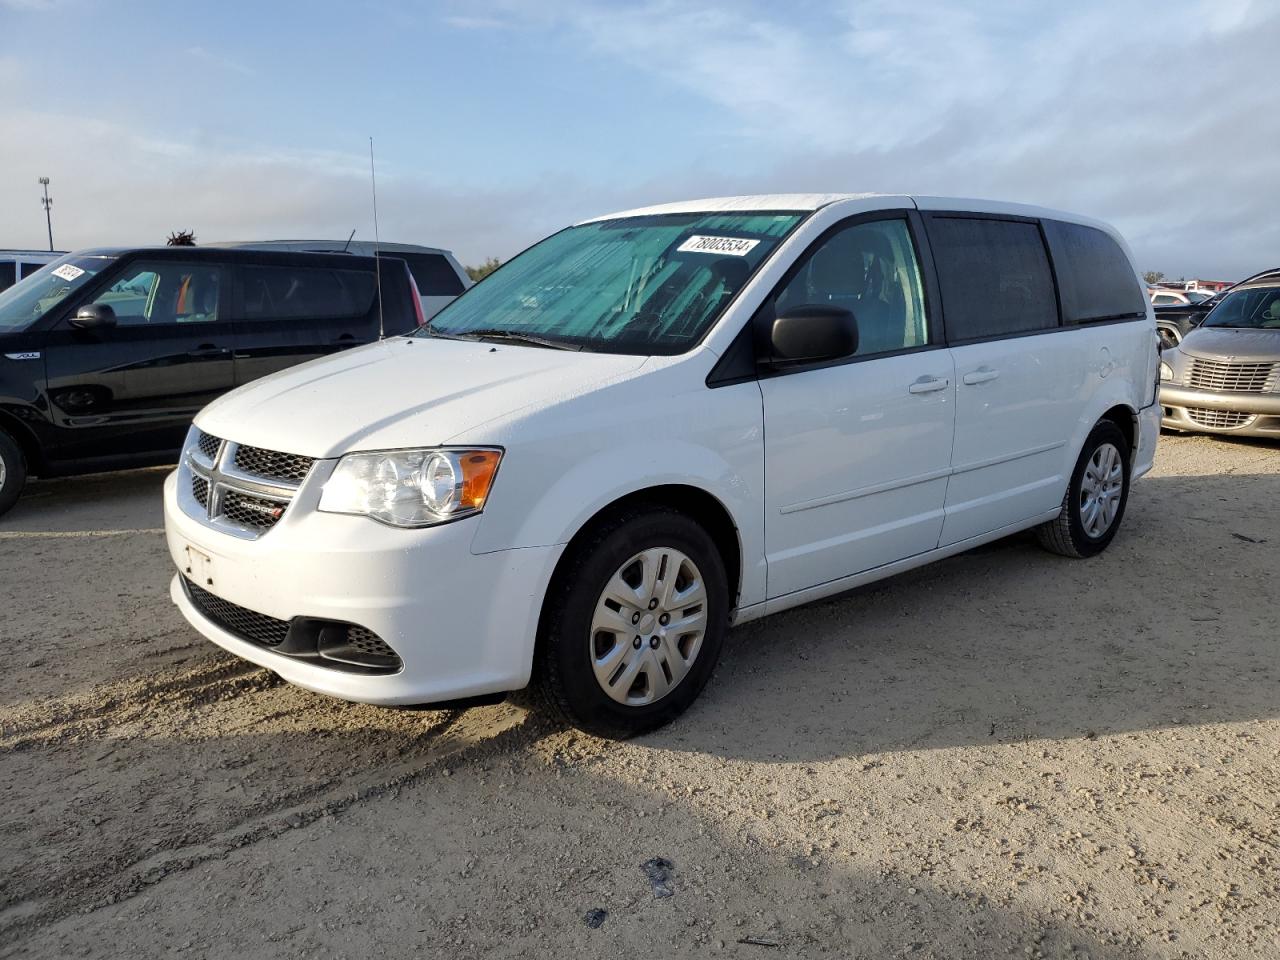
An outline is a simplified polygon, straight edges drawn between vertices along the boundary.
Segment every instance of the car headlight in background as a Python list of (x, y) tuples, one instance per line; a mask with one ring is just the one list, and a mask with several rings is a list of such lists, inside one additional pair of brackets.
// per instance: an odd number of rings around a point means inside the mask
[(1160, 379), (1163, 381), (1169, 381), (1174, 379), (1174, 373), (1172, 367), (1167, 362), (1161, 361), (1160, 366)]
[(432, 525), (480, 512), (484, 505), (503, 453), (495, 449), (429, 449), (422, 449), (350, 454), (343, 457), (324, 487), (318, 509), (323, 512), (364, 515), (394, 526), (415, 527)]

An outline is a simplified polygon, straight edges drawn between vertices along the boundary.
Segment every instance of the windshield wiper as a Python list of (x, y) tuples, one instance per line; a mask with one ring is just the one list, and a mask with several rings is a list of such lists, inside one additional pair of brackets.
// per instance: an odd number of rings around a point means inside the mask
[(475, 341), (490, 340), (526, 344), (545, 348), (580, 352), (584, 346), (515, 331), (494, 328), (459, 331), (446, 335)]

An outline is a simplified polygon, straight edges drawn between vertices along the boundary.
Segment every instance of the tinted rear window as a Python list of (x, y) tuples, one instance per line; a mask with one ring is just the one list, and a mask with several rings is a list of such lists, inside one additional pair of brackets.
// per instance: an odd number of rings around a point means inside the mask
[(1088, 226), (1045, 219), (1043, 226), (1053, 257), (1062, 300), (1064, 322), (1070, 324), (1145, 315), (1146, 302), (1137, 278), (1127, 257), (1117, 242), (1103, 231)]
[(373, 272), (346, 269), (282, 266), (246, 266), (239, 267), (243, 287), (244, 317), (251, 320), (356, 318), (367, 315), (372, 306), (376, 292), (376, 279)]
[(996, 337), (1058, 327), (1058, 311), (1052, 275), (1038, 224), (1027, 222), (943, 216), (929, 218), (928, 230), (939, 278), (948, 340), (957, 341)]
[(23, 262), (21, 265), (21, 277), (24, 278), (40, 270), (45, 264), (43, 263)]
[(16, 264), (11, 261), (0, 261), (0, 290), (5, 289), (13, 285), (16, 281)]
[(401, 260), (407, 263), (416, 283), (420, 296), (458, 296), (465, 289), (457, 274), (444, 256), (440, 255), (396, 252), (387, 252), (384, 256), (389, 259)]

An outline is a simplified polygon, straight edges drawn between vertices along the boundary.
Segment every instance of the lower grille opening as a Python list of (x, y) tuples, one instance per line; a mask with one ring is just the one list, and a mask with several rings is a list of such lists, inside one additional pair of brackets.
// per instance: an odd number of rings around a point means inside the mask
[(218, 597), (192, 582), (184, 578), (187, 593), (192, 602), (205, 617), (224, 629), (242, 639), (267, 647), (278, 647), (287, 637), (290, 626), (289, 622), (252, 611)]
[(1188, 416), (1194, 421), (1200, 425), (1213, 428), (1226, 429), (1246, 426), (1254, 420), (1256, 415), (1252, 413), (1223, 410), (1200, 408), (1187, 408)]
[(193, 605), (210, 621), (238, 638), (285, 655), (344, 672), (376, 674), (395, 673), (403, 667), (402, 660), (391, 647), (371, 630), (354, 624), (308, 617), (295, 617), (287, 621), (253, 611), (216, 596), (183, 576), (183, 587)]

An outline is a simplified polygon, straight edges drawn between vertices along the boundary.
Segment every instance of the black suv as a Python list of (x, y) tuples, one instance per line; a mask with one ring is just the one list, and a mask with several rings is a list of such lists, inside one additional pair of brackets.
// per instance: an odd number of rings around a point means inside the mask
[(402, 260), (347, 255), (188, 247), (87, 250), (63, 256), (0, 294), (0, 514), (14, 505), (28, 475), (57, 476), (174, 461), (193, 417), (201, 408), (226, 390), (303, 361), (413, 329), (422, 322), (422, 309), (412, 277)]

